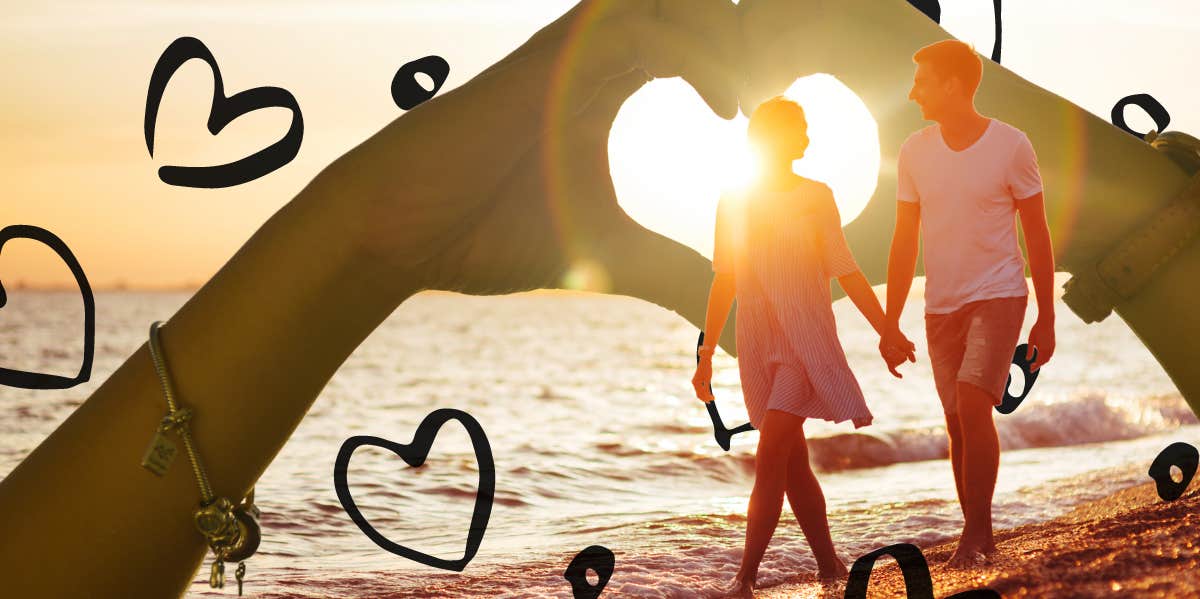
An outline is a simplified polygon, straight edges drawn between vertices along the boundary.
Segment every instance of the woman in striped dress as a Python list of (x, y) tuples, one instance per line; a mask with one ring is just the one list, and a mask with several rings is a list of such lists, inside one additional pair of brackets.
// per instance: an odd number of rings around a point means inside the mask
[[(794, 174), (791, 164), (803, 156), (809, 142), (803, 109), (796, 103), (778, 96), (761, 104), (751, 116), (748, 135), (761, 159), (762, 177), (741, 196), (724, 196), (719, 203), (713, 261), (714, 278), (708, 301), (705, 342), (693, 382), (699, 399), (710, 402), (711, 358), (735, 295), (737, 300), (736, 333), (740, 378), (750, 421), (760, 433), (756, 456), (756, 477), (750, 500), (744, 553), (739, 572), (726, 594), (750, 598), (761, 559), (779, 519), (785, 493), (817, 562), (821, 579), (841, 579), (848, 571), (836, 554), (830, 536), (823, 493), (811, 469), (802, 426), (806, 418), (853, 422), (855, 429), (870, 424), (872, 417), (839, 342), (831, 302), (829, 280), (834, 277), (877, 332), (882, 332), (885, 312), (847, 247), (832, 192), (826, 185)], [(889, 355), (888, 368), (899, 377), (894, 367), (905, 360), (915, 361), (914, 344), (903, 338), (903, 346)]]

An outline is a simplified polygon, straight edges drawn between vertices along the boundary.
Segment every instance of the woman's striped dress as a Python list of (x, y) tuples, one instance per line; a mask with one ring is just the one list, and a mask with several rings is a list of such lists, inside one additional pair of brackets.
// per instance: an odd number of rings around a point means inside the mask
[(846, 243), (831, 189), (819, 182), (804, 179), (797, 188), (781, 192), (757, 190), (742, 196), (725, 195), (719, 202), (713, 262), (713, 272), (733, 272), (736, 279), (736, 337), (741, 384), (751, 423), (759, 429), (768, 409), (779, 409), (799, 416), (840, 422), (852, 419), (856, 428), (870, 424), (872, 417), (838, 340), (830, 290), (830, 279), (859, 269)]

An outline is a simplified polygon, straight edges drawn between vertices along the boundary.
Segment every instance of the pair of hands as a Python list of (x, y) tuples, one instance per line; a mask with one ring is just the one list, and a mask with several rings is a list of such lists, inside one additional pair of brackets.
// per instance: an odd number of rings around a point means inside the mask
[[(903, 100), (911, 75), (896, 72), (896, 59), (911, 67), (908, 57), (924, 40), (946, 38), (946, 33), (903, 0), (846, 0), (837, 4), (812, 0), (743, 0), (738, 6), (727, 0), (584, 0), (494, 65), (464, 84), (416, 107), (334, 162), (313, 183), (353, 206), (353, 217), (336, 224), (360, 241), (362, 259), (387, 293), (394, 278), (397, 296), (406, 287), (488, 295), (567, 286), (564, 275), (579, 270), (597, 275), (598, 291), (641, 298), (678, 312), (698, 327), (703, 327), (705, 292), (711, 278), (710, 262), (694, 250), (639, 225), (619, 207), (608, 169), (608, 134), (623, 102), (652, 78), (682, 76), (720, 117), (727, 119), (782, 91), (799, 76), (834, 71), (847, 80), (864, 82), (864, 99), (878, 96), (879, 87), (866, 81), (884, 81), (888, 102)], [(903, 116), (881, 115), (880, 125), (914, 131), (919, 122), (914, 110)], [(732, 325), (720, 341), (733, 354)], [(887, 60), (858, 54), (868, 49)]]
[(897, 327), (886, 327), (881, 337), (878, 348), (881, 356), (884, 360), (890, 373), (897, 378), (903, 378), (896, 368), (906, 361), (915, 363), (915, 344), (908, 339)]
[[(485, 296), (566, 286), (569, 272), (593, 273), (599, 291), (644, 299), (673, 310), (702, 328), (711, 263), (694, 250), (639, 225), (619, 208), (608, 167), (608, 133), (623, 102), (652, 78), (681, 76), (717, 115), (727, 119), (786, 89), (796, 78), (818, 72), (835, 73), (873, 109), (883, 138), (913, 132), (923, 124), (916, 111), (895, 111), (911, 84), (911, 52), (949, 35), (904, 0), (743, 0), (736, 5), (727, 0), (584, 0), (503, 59), (463, 85), (413, 109), (334, 162), (311, 184), (352, 205), (353, 217), (334, 223), (359, 240), (361, 259), (386, 295), (433, 288)], [(734, 326), (729, 326), (719, 342), (733, 354)], [(885, 161), (893, 158), (899, 143), (883, 143)], [(915, 361), (908, 340), (891, 344)], [(900, 352), (890, 351), (885, 356), (894, 375)]]

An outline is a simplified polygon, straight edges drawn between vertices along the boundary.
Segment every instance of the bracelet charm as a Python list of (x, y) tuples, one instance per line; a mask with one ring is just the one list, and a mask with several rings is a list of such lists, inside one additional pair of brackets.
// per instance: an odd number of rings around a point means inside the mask
[(177, 445), (163, 433), (161, 429), (155, 431), (154, 435), (142, 458), (141, 465), (148, 470), (158, 476), (163, 476), (171, 464), (177, 452)]

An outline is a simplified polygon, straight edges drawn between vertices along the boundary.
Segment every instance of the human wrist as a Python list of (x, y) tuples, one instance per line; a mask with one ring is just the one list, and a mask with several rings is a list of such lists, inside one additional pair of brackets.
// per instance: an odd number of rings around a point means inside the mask
[(880, 335), (885, 338), (899, 333), (900, 332), (898, 320), (890, 317), (885, 316), (881, 328)]

